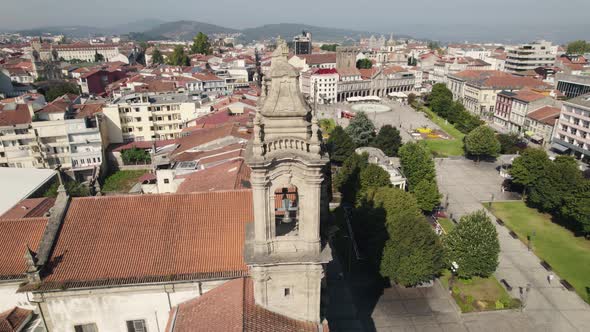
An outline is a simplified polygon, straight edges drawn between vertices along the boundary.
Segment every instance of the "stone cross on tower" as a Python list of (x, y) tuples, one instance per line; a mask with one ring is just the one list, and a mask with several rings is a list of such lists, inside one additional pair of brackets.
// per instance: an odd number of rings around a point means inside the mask
[(298, 71), (287, 62), (288, 48), (284, 40), (279, 40), (273, 53), (270, 73), (264, 78), (268, 90), (261, 98), (258, 112), (254, 120), (254, 137), (247, 151), (246, 159), (251, 169), (251, 179), (254, 207), (254, 222), (247, 226), (245, 254), (245, 259), (250, 268), (250, 274), (254, 281), (254, 291), (256, 303), (266, 308), (297, 319), (320, 322), (320, 299), (324, 265), (332, 259), (329, 247), (322, 243), (320, 236), (320, 224), (322, 204), (326, 183), (323, 176), (329, 160), (322, 147), (317, 120), (299, 90)]

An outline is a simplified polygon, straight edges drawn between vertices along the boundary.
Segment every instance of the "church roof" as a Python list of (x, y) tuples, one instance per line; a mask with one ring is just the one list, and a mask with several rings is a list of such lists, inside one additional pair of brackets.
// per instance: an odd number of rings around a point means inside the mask
[[(205, 193), (90, 197), (72, 199), (39, 289), (43, 290), (131, 284), (166, 281), (240, 277), (248, 273), (243, 258), (243, 252), (246, 223), (253, 221), (253, 207), (251, 191), (246, 190)], [(24, 247), (19, 257), (24, 270)]]
[(43, 217), (55, 203), (55, 198), (43, 197), (41, 198), (36, 198), (24, 199), (0, 216), (0, 219), (11, 219), (28, 218)]
[[(190, 332), (211, 331), (242, 332), (318, 332), (318, 325), (311, 322), (296, 320), (271, 311), (255, 304), (253, 290), (253, 281), (249, 278), (239, 278), (230, 281), (212, 290), (200, 297), (182, 303), (171, 311), (166, 332)], [(327, 325), (323, 330), (328, 332)]]
[(48, 220), (47, 218), (27, 218), (25, 219), (0, 219), (0, 252), (2, 255), (0, 262), (0, 280), (21, 279), (25, 278), (26, 266), (26, 262), (24, 256), (28, 244), (32, 250), (36, 250), (39, 243)]
[(0, 331), (5, 332), (14, 332), (21, 331), (23, 327), (29, 320), (32, 314), (32, 310), (23, 309), (25, 308), (14, 307), (14, 308), (4, 312), (0, 313)]

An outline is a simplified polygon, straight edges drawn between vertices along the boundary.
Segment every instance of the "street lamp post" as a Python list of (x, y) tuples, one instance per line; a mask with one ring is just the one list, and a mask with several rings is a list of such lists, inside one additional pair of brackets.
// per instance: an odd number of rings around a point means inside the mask
[(454, 260), (451, 264), (451, 277), (449, 281), (449, 291), (452, 295), (452, 290), (454, 282), (455, 276), (457, 274), (459, 266), (457, 262), (455, 261)]

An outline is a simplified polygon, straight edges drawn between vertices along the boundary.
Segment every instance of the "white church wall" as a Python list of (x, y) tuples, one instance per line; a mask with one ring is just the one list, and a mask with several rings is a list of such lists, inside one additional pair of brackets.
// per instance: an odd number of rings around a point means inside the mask
[[(13, 308), (16, 306), (28, 309), (34, 309), (36, 306), (30, 303), (27, 298), (27, 293), (17, 293), (18, 285), (24, 281), (22, 280), (18, 280), (16, 281), (4, 281), (0, 282), (0, 313)], [(29, 293), (29, 299), (31, 296)]]
[(132, 320), (144, 320), (148, 331), (163, 331), (169, 318), (169, 312), (171, 308), (183, 302), (199, 296), (228, 280), (221, 281), (211, 281), (200, 283), (196, 282), (142, 286), (132, 286), (100, 289), (50, 292), (42, 294), (45, 300), (42, 306), (50, 331), (73, 331), (75, 325), (95, 323), (98, 331), (127, 332), (126, 322)]

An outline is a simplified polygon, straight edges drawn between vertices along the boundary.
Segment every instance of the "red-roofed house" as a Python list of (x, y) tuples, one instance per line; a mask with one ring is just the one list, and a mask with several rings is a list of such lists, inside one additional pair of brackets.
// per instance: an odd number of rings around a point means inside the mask
[(496, 107), (494, 117), (494, 122), (499, 126), (516, 133), (523, 133), (525, 129), (526, 116), (532, 111), (540, 108), (544, 106), (552, 106), (557, 105), (557, 100), (540, 93), (528, 90), (507, 91), (505, 90), (498, 93), (497, 96)]
[(560, 107), (544, 106), (527, 114), (524, 124), (525, 134), (532, 140), (539, 144), (541, 144), (546, 147), (550, 144), (555, 124), (559, 118), (561, 109)]
[(289, 64), (303, 72), (307, 71), (312, 68), (331, 69), (336, 68), (336, 53), (318, 53), (316, 54), (305, 54), (293, 55), (289, 60)]
[[(301, 91), (304, 95), (310, 96), (313, 100), (315, 95), (319, 104), (331, 104), (336, 102), (337, 90), (337, 85), (339, 78), (339, 74), (335, 68), (312, 68), (309, 70), (302, 73), (300, 77)], [(315, 93), (317, 87), (317, 94)]]

